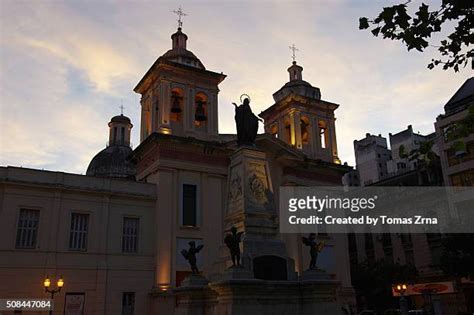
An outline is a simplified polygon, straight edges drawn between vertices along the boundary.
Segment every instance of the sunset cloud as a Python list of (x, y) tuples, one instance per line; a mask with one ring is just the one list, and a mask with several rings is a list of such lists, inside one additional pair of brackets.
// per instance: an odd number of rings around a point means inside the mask
[[(288, 46), (294, 43), (300, 48), (297, 57), (298, 63), (304, 67), (303, 78), (321, 89), (322, 98), (341, 105), (337, 112), (336, 129), (340, 158), (354, 164), (352, 142), (369, 132), (386, 135), (397, 132), (412, 124), (415, 131), (430, 133), (437, 115), (442, 113), (444, 103), (471, 74), (468, 68), (456, 74), (437, 69), (430, 71), (425, 66), (437, 52), (434, 48), (423, 53), (407, 52), (401, 43), (373, 38), (369, 32), (359, 31), (357, 25), (359, 16), (376, 14), (381, 8), (381, 3), (365, 1), (299, 1), (295, 2), (267, 1), (238, 1), (206, 2), (186, 1), (180, 4), (189, 15), (185, 17), (183, 31), (189, 36), (188, 48), (195, 53), (209, 70), (226, 73), (229, 77), (220, 85), (219, 104), (219, 128), (221, 133), (235, 132), (232, 103), (243, 93), (251, 94), (253, 111), (258, 113), (273, 104), (272, 94), (288, 81), (287, 67), (292, 63)], [(85, 1), (21, 1), (5, 0), (1, 2), (0, 19), (1, 69), (0, 88), (1, 113), (0, 120), (1, 146), (0, 165), (12, 165), (84, 173), (91, 158), (106, 145), (107, 137), (107, 122), (120, 111), (118, 107), (123, 99), (125, 113), (133, 120), (132, 141), (138, 146), (140, 116), (139, 97), (132, 89), (157, 58), (171, 48), (170, 36), (176, 29), (175, 17), (171, 12), (176, 6), (174, 2), (128, 1), (119, 2)]]

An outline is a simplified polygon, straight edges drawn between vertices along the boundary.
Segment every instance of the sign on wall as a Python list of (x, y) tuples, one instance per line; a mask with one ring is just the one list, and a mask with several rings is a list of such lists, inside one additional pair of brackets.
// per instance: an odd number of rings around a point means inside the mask
[[(453, 282), (447, 281), (449, 282), (443, 282), (423, 283), (419, 284), (407, 285), (407, 289), (404, 294), (405, 296), (416, 295), (421, 295), (425, 292), (429, 292), (433, 294), (439, 294), (454, 293), (456, 292), (454, 288)], [(392, 295), (397, 297), (401, 295), (395, 289), (395, 285), (392, 288)]]
[(83, 293), (66, 293), (65, 298), (65, 300), (64, 315), (83, 315), (84, 313), (85, 298), (85, 294)]

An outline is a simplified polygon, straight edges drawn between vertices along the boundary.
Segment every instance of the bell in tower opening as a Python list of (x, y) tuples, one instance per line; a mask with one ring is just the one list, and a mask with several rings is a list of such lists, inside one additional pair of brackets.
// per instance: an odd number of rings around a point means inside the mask
[(200, 98), (198, 98), (196, 102), (195, 120), (198, 122), (202, 122), (207, 120), (205, 113), (205, 108), (204, 110), (205, 102)]
[(172, 96), (173, 102), (171, 110), (172, 113), (178, 114), (182, 112), (181, 106), (180, 103), (181, 98), (178, 93), (174, 92), (173, 91)]

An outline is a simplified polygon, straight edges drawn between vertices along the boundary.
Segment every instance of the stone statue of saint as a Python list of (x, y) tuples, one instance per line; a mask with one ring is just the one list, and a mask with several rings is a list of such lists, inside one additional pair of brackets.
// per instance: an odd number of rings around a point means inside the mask
[(200, 272), (199, 271), (196, 264), (196, 255), (203, 247), (203, 245), (196, 246), (195, 242), (193, 241), (188, 242), (189, 246), (190, 246), (188, 250), (183, 249), (181, 252), (184, 257), (189, 262), (193, 274), (197, 274)]
[(302, 237), (302, 240), (303, 244), (310, 247), (310, 251), (311, 259), (310, 263), (309, 270), (313, 270), (318, 269), (316, 265), (317, 261), (318, 253), (321, 252), (325, 245), (324, 241), (318, 242), (316, 240), (316, 234), (314, 233), (310, 233), (308, 237)]
[(239, 106), (235, 103), (232, 104), (235, 106), (235, 119), (237, 130), (237, 141), (239, 146), (243, 145), (247, 145), (254, 146), (255, 140), (258, 130), (258, 122), (260, 119), (255, 115), (253, 113), (250, 107), (250, 101), (248, 97), (243, 100), (243, 104)]
[(239, 245), (241, 241), (242, 234), (244, 234), (244, 232), (237, 232), (237, 228), (234, 226), (231, 227), (231, 233), (233, 234), (227, 234), (224, 239), (225, 244), (226, 244), (229, 249), (231, 255), (233, 266), (237, 266), (240, 265), (240, 247)]

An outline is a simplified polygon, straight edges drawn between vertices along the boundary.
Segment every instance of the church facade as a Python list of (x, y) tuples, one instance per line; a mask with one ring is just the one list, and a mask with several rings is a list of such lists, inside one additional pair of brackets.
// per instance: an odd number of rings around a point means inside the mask
[[(3, 236), (0, 242), (0, 282), (8, 285), (0, 287), (0, 297), (46, 297), (42, 283), (46, 276), (52, 279), (62, 276), (66, 284), (55, 300), (55, 313), (67, 313), (77, 307), (85, 314), (173, 314), (178, 302), (176, 292), (191, 271), (181, 252), (192, 242), (205, 246), (197, 258), (197, 269), (209, 280), (216, 279), (231, 265), (223, 238), (235, 223), (228, 212), (230, 196), (234, 194), (231, 182), (232, 157), (238, 148), (237, 136), (218, 134), (218, 85), (227, 77), (222, 73), (210, 71), (187, 47), (188, 36), (180, 28), (171, 36), (172, 48), (156, 60), (133, 90), (141, 95), (140, 145), (132, 151), (130, 147), (131, 120), (123, 115), (113, 117), (109, 123), (109, 145), (93, 158), (85, 175), (71, 174), (10, 167), (0, 167), (0, 226)], [(280, 186), (340, 186), (342, 175), (352, 169), (339, 163), (334, 112), (340, 105), (321, 99), (320, 89), (303, 80), (303, 68), (294, 62), (288, 69), (289, 81), (273, 95), (275, 103), (258, 115), (264, 120), (265, 133), (257, 136), (255, 146), (265, 158), (265, 163), (274, 200), (278, 200)], [(346, 235), (317, 235), (326, 245), (318, 260), (318, 265), (329, 273), (332, 280), (337, 280), (337, 304), (347, 311), (355, 309), (355, 300), (350, 281), (350, 268)], [(277, 234), (284, 245), (298, 275), (307, 269), (310, 259), (299, 234)], [(275, 215), (272, 220), (277, 221), (278, 203), (275, 203)]]

